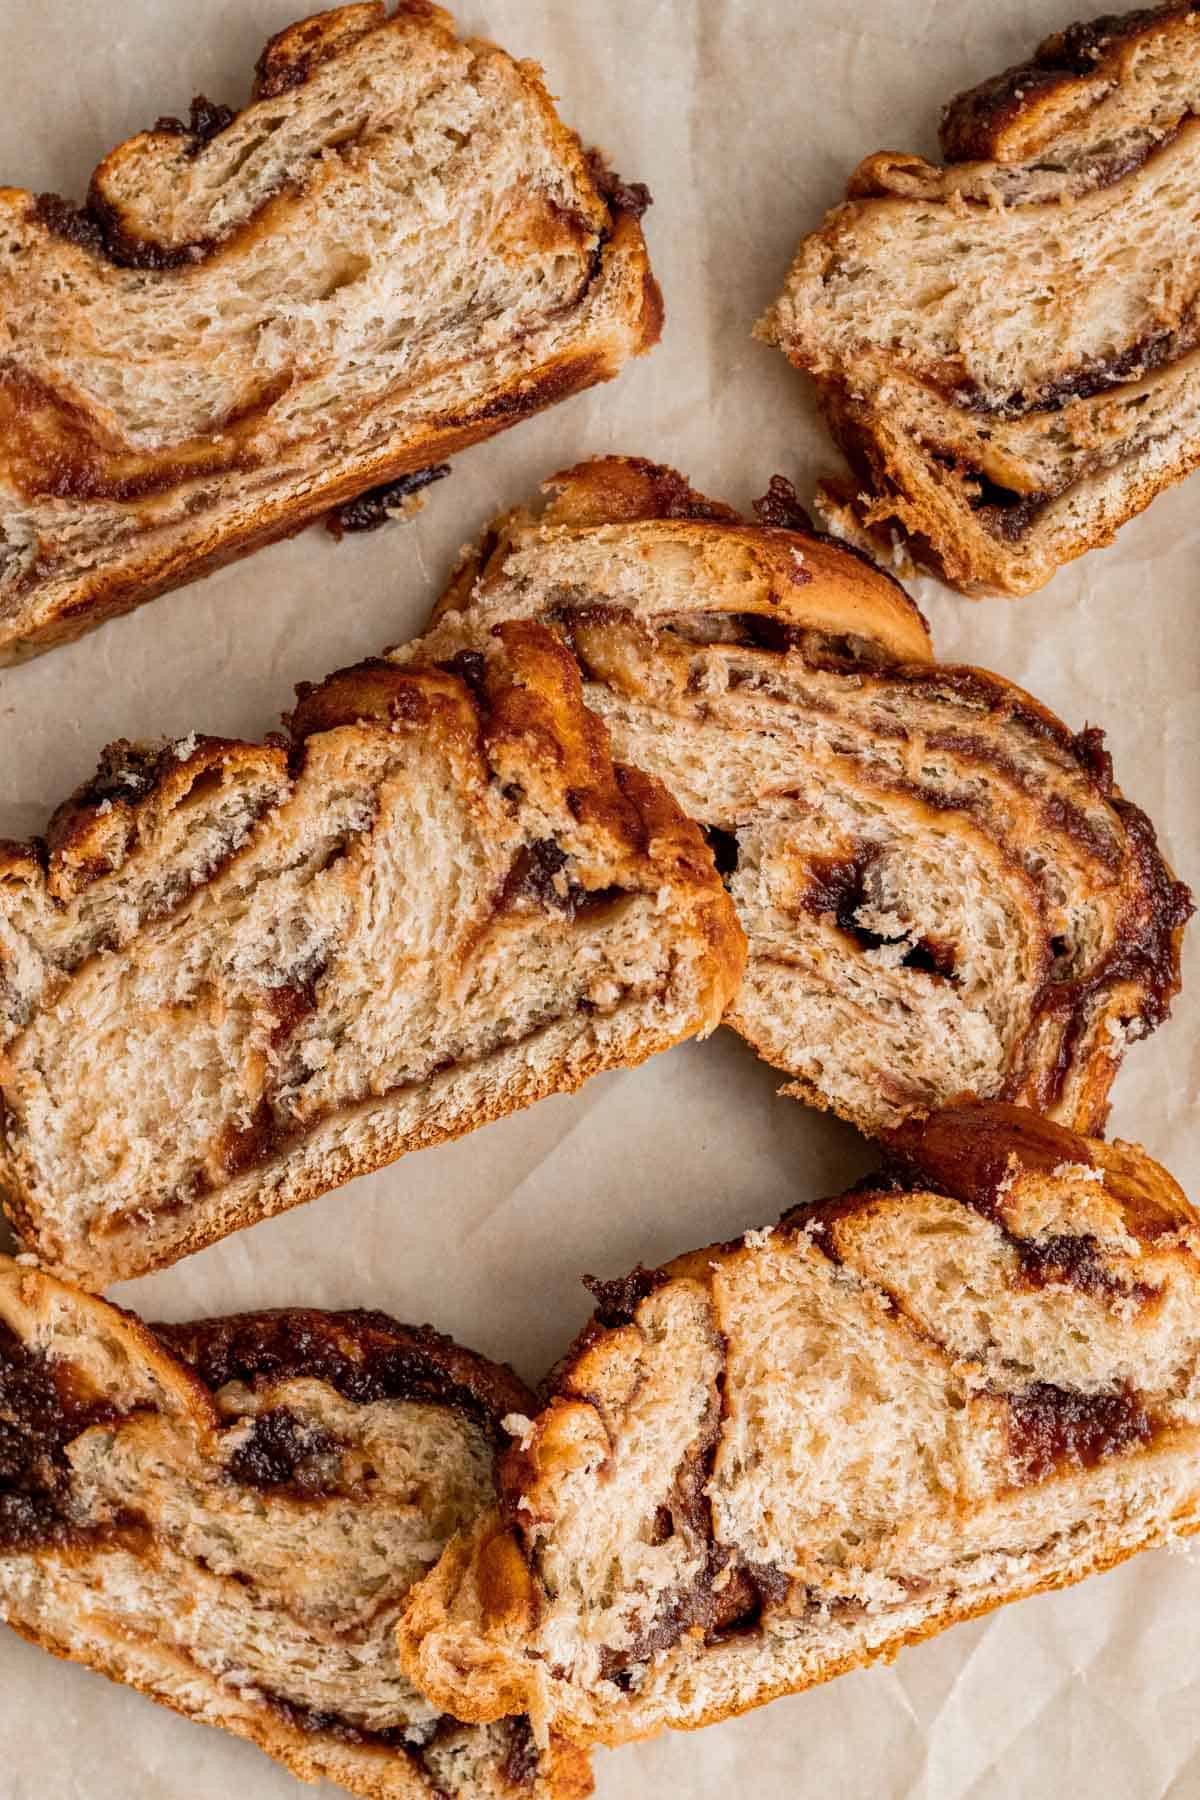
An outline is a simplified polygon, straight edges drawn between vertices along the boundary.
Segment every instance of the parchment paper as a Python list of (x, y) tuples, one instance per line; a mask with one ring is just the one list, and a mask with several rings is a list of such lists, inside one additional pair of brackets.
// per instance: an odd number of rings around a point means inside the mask
[[(806, 490), (832, 457), (803, 380), (748, 333), (780, 282), (799, 233), (817, 222), (860, 157), (880, 147), (934, 151), (938, 108), (955, 90), (1008, 64), (1066, 19), (1067, 0), (940, 6), (928, 0), (474, 0), (458, 10), (464, 25), (544, 63), (566, 118), (657, 196), (646, 225), (669, 316), (663, 346), (615, 382), (461, 457), (415, 524), (340, 544), (314, 529), (23, 668), (0, 673), (0, 836), (36, 832), (111, 737), (202, 731), (257, 735), (274, 724), (294, 687), (418, 630), (459, 544), (554, 470), (593, 452), (631, 451), (676, 464), (701, 488), (744, 507), (779, 469)], [(436, 1324), (537, 1379), (588, 1313), (580, 1272), (615, 1273), (774, 1219), (788, 1203), (834, 1191), (870, 1167), (874, 1156), (849, 1129), (775, 1096), (776, 1077), (722, 1033), (391, 1168), (116, 1293), (150, 1317), (176, 1318), (272, 1304), (367, 1305)], [(961, 1627), (900, 1659), (716, 1729), (597, 1756), (601, 1800), (624, 1797), (986, 1800), (1053, 1793), (1061, 1800), (1200, 1795), (1200, 1566), (1159, 1553), (1079, 1588)], [(1032, 600), (969, 603), (926, 581), (917, 588), (941, 655), (989, 666), (1025, 684), (1075, 726), (1105, 725), (1123, 788), (1149, 810), (1178, 869), (1199, 880), (1200, 478), (1162, 498), (1109, 549), (1072, 566)], [(0, 177), (80, 196), (96, 159), (162, 112), (184, 113), (193, 92), (240, 104), (264, 39), (301, 10), (297, 0), (0, 1)], [(146, 1800), (159, 1796), (280, 1800), (303, 1789), (256, 1752), (0, 1634), (0, 1795), (5, 1800)], [(1194, 999), (1131, 1057), (1117, 1089), (1113, 1132), (1142, 1140), (1199, 1194), (1200, 1012)]]

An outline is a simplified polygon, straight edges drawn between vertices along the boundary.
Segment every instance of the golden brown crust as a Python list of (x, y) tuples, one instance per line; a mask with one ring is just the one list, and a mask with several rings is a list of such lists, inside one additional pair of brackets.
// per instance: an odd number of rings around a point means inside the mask
[(120, 740), (105, 747), (95, 775), (55, 810), (46, 829), (46, 890), (54, 901), (69, 902), (89, 885), (123, 864), (137, 846), (138, 836), (163, 814), (183, 805), (207, 783), (236, 782), (254, 776), (263, 783), (263, 805), (272, 789), (283, 791), (287, 781), (287, 757), (281, 746), (251, 745), (207, 736), (181, 746), (170, 743), (149, 745)]
[[(669, 539), (713, 550), (717, 594), (711, 599), (697, 592), (695, 605), (718, 610), (727, 596), (720, 592), (719, 574), (727, 570), (730, 594), (744, 583), (738, 602), (740, 610), (802, 629), (860, 634), (881, 644), (895, 661), (929, 661), (933, 654), (925, 619), (903, 587), (877, 563), (813, 528), (788, 481), (774, 476), (767, 493), (756, 505), (757, 522), (744, 521), (730, 506), (697, 492), (677, 470), (636, 457), (609, 456), (579, 464), (550, 478), (543, 486), (550, 498), (541, 517), (547, 531), (629, 527), (635, 542), (639, 525), (658, 528), (647, 534), (647, 543)], [(491, 554), (502, 561), (504, 521), (492, 527), (498, 541)], [(450, 593), (466, 598), (462, 568), (456, 571)], [(433, 614), (435, 619), (455, 604), (447, 595)], [(759, 580), (746, 582), (748, 571)]]
[(490, 1362), (429, 1326), (406, 1326), (383, 1312), (357, 1309), (337, 1312), (292, 1307), (208, 1318), (179, 1324), (155, 1322), (147, 1329), (214, 1394), (232, 1380), (245, 1385), (304, 1377), (322, 1381), (357, 1405), (392, 1400), (417, 1401), (467, 1413), (497, 1433), (506, 1414), (527, 1411), (534, 1403), (530, 1391), (508, 1366)]
[(1101, 1171), (1106, 1194), (1120, 1209), (1124, 1230), (1150, 1252), (1161, 1249), (1165, 1240), (1190, 1242), (1197, 1226), (1195, 1211), (1171, 1175), (1138, 1148), (1118, 1141), (1112, 1145), (1067, 1129), (1026, 1108), (997, 1102), (960, 1106), (904, 1126), (889, 1135), (886, 1148), (906, 1180), (928, 1190), (945, 1193), (1006, 1224), (1005, 1185), (1012, 1166), (1051, 1175), (1068, 1165)]

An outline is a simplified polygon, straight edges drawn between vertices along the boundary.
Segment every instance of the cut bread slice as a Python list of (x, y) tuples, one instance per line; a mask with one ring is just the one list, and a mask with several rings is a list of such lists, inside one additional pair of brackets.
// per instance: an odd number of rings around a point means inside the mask
[(286, 738), (255, 745), (191, 738), (160, 747), (114, 746), (93, 783), (55, 816), (47, 845), (8, 846), (0, 874), (0, 1170), (13, 1223), (43, 1262), (92, 1288), (143, 1272), (388, 1162), (716, 1026), (741, 974), (745, 942), (702, 835), (652, 779), (612, 763), (603, 726), (583, 707), (578, 669), (562, 643), (535, 622), (518, 622), (446, 666), (364, 663), (302, 693)]
[(758, 330), (816, 378), (819, 401), (852, 468), (853, 482), (827, 493), (830, 506), (886, 538), (898, 530), (948, 581), (968, 592), (1027, 593), (1042, 586), (1060, 565), (1111, 539), (1119, 527), (1200, 462), (1200, 239), (1194, 228), (1200, 190), (1200, 12), (1178, 4), (1073, 26), (1044, 42), (1032, 59), (954, 100), (943, 119), (944, 167), (892, 152), (869, 157), (850, 180), (848, 200), (802, 243), (781, 296)]
[(895, 582), (836, 543), (813, 535), (779, 477), (749, 525), (669, 471), (634, 459), (607, 458), (556, 476), (547, 506), (503, 519), (455, 575), (430, 642), (443, 654), (485, 639), (495, 621), (538, 619), (553, 627), (579, 658), (587, 704), (606, 721), (617, 754), (665, 782), (688, 813), (708, 828), (750, 943), (749, 967), (726, 1020), (792, 1081), (789, 1091), (876, 1133), (963, 1096), (1027, 1103), (1076, 1129), (1099, 1132), (1124, 1048), (1164, 1018), (1179, 978), (1179, 939), (1191, 902), (1161, 861), (1150, 822), (1115, 789), (1099, 731), (1072, 732), (1024, 691), (982, 670), (936, 664), (922, 617)]
[(502, 1464), (503, 1506), (457, 1540), (407, 1600), (398, 1633), (404, 1669), (439, 1703), (480, 1722), (523, 1711), (582, 1742), (618, 1743), (664, 1727), (698, 1727), (837, 1675), (1006, 1602), (1070, 1583), (1200, 1526), (1200, 1220), (1170, 1178), (1137, 1147), (1086, 1140), (1019, 1109), (991, 1105), (942, 1114), (899, 1134), (896, 1170), (835, 1200), (795, 1209), (779, 1225), (617, 1281), (593, 1283), (598, 1313), (552, 1378), (548, 1403), (531, 1419), (509, 1422), (520, 1437)]
[(519, 1380), (427, 1328), (409, 1329), (378, 1313), (269, 1312), (150, 1330), (129, 1314), (3, 1257), (0, 1261), (0, 1617), (30, 1641), (132, 1686), (189, 1717), (245, 1736), (306, 1781), (331, 1780), (367, 1800), (577, 1800), (592, 1787), (585, 1755), (558, 1741), (538, 1749), (525, 1719), (465, 1727), (432, 1707), (398, 1670), (394, 1625), (407, 1590), (435, 1563), (444, 1542), (495, 1500), (493, 1456), (502, 1417), (529, 1402)]
[(0, 305), (7, 347), (0, 383), (0, 662), (40, 652), (382, 484), (397, 499), (408, 476), (604, 378), (658, 340), (662, 309), (638, 221), (649, 195), (612, 177), (558, 120), (537, 68), (479, 40), (457, 38), (449, 14), (423, 0), (375, 1), (319, 14), (277, 35), (259, 60), (253, 102), (239, 115), (197, 99), (189, 126), (168, 118), (116, 148), (95, 171), (86, 208), (15, 189), (0, 190)]

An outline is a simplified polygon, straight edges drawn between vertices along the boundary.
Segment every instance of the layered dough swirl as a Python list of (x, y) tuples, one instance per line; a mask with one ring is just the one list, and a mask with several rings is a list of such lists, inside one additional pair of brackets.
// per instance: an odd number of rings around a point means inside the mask
[(465, 1727), (430, 1704), (399, 1669), (392, 1639), (406, 1593), (435, 1563), (445, 1541), (496, 1500), (493, 1465), (501, 1418), (531, 1401), (517, 1378), (430, 1330), (406, 1327), (379, 1313), (285, 1310), (155, 1328), (47, 1276), (0, 1257), (0, 1618), (38, 1645), (131, 1685), (180, 1713), (247, 1738), (306, 1781), (330, 1780), (363, 1800), (580, 1800), (592, 1788), (586, 1757), (558, 1741), (538, 1749), (526, 1720)]
[(848, 199), (801, 243), (783, 291), (759, 331), (816, 379), (820, 403), (852, 467), (851, 482), (826, 485), (823, 504), (851, 528), (905, 534), (916, 555), (966, 591), (1021, 594), (1042, 587), (1059, 565), (1100, 544), (1200, 460), (1200, 26), (1194, 7), (1177, 4), (1071, 27), (1042, 43), (1033, 59), (957, 97), (942, 120), (943, 167), (893, 152), (868, 157), (850, 180)]
[(674, 472), (630, 458), (587, 463), (555, 479), (545, 509), (504, 518), (456, 575), (430, 643), (442, 648), (485, 640), (497, 622), (536, 618), (556, 630), (579, 659), (587, 702), (605, 721), (618, 754), (659, 778), (708, 832), (751, 946), (747, 972), (726, 1020), (790, 1079), (790, 1091), (877, 1134), (956, 1097), (1000, 1098), (1033, 1106), (1081, 1130), (1101, 1129), (1111, 1082), (1127, 1045), (1162, 1021), (1178, 984), (1179, 937), (1191, 900), (1163, 863), (1150, 822), (1116, 788), (1100, 731), (1073, 732), (1026, 693), (986, 671), (936, 663), (922, 619), (897, 583), (831, 540), (812, 534), (783, 482), (774, 482), (754, 526), (695, 492)]
[(96, 170), (85, 208), (11, 188), (0, 193), (0, 662), (34, 654), (377, 487), (379, 508), (400, 507), (416, 473), (615, 371), (658, 338), (662, 310), (637, 219), (649, 195), (614, 179), (558, 119), (537, 69), (482, 41), (458, 38), (448, 14), (424, 0), (372, 1), (319, 14), (280, 33), (262, 53), (251, 104), (238, 115), (198, 98), (188, 124), (168, 118), (116, 148)]

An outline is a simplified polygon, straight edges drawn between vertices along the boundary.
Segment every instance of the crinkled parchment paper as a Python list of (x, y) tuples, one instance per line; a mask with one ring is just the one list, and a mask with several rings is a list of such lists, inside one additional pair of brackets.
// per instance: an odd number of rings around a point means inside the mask
[[(1064, 18), (1071, 0), (1003, 0), (955, 7), (911, 0), (474, 0), (458, 10), (463, 24), (543, 63), (566, 118), (657, 197), (646, 225), (669, 316), (663, 346), (616, 381), (462, 457), (415, 523), (340, 543), (314, 529), (0, 679), (0, 836), (35, 832), (112, 737), (203, 731), (239, 735), (270, 729), (300, 679), (314, 679), (419, 629), (458, 546), (554, 470), (593, 452), (633, 451), (680, 466), (699, 487), (744, 507), (778, 469), (806, 490), (831, 457), (803, 379), (749, 336), (802, 230), (816, 223), (861, 155), (883, 147), (931, 151), (941, 101), (1013, 60)], [(787, 1204), (833, 1191), (871, 1166), (872, 1154), (849, 1129), (775, 1096), (776, 1078), (726, 1033), (378, 1173), (117, 1294), (151, 1316), (178, 1317), (272, 1304), (367, 1305), (438, 1325), (536, 1379), (587, 1314), (579, 1272), (615, 1273), (774, 1219)], [(1199, 1566), (1158, 1553), (1077, 1589), (957, 1629), (897, 1661), (709, 1731), (597, 1756), (602, 1800), (820, 1797), (973, 1800), (1052, 1793), (1060, 1800), (1200, 1794)], [(1105, 725), (1123, 788), (1151, 813), (1180, 872), (1200, 879), (1200, 477), (1028, 601), (969, 603), (925, 581), (918, 591), (942, 655), (987, 665), (1026, 685), (1074, 725)], [(201, 92), (240, 103), (263, 41), (301, 9), (298, 0), (0, 1), (0, 177), (79, 197), (94, 163), (116, 141)], [(280, 1797), (303, 1790), (258, 1753), (0, 1635), (1, 1800)], [(1200, 1132), (1195, 1127), (1200, 1010), (1195, 999), (1131, 1058), (1117, 1090), (1113, 1131), (1143, 1140), (1195, 1195), (1200, 1191)]]

